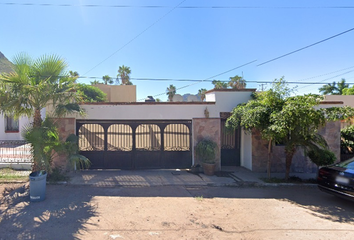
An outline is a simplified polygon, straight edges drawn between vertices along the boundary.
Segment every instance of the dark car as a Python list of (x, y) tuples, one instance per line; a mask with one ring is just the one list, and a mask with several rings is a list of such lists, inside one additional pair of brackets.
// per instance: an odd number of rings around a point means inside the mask
[(325, 192), (332, 194), (349, 199), (354, 200), (354, 158), (335, 164), (328, 166), (319, 168), (318, 174), (317, 181), (319, 189)]

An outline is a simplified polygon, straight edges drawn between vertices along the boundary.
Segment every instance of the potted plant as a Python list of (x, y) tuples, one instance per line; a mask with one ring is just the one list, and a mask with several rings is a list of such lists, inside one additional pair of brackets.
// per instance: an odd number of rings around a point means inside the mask
[(217, 148), (217, 144), (213, 141), (208, 139), (204, 139), (200, 141), (199, 141), (195, 149), (197, 158), (202, 162), (202, 163), (204, 174), (211, 176), (214, 175), (215, 169), (216, 164), (215, 159)]
[(33, 160), (33, 164), (32, 171), (29, 177), (30, 179), (30, 201), (41, 201), (45, 199), (46, 186), (46, 182), (47, 174), (51, 172), (51, 166), (53, 158), (55, 151), (60, 151), (62, 145), (61, 144), (57, 128), (53, 122), (47, 117), (41, 124), (41, 126), (37, 127), (30, 126), (25, 129), (24, 134), (24, 138), (27, 142), (31, 144), (31, 148)]

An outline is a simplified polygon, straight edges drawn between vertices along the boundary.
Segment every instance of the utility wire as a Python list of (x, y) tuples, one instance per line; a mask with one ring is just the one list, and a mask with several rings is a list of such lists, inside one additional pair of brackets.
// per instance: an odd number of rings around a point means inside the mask
[[(51, 7), (76, 7), (99, 8), (171, 8), (171, 6), (157, 5), (113, 5), (91, 4), (64, 4), (42, 3), (38, 3), (28, 2), (24, 3), (10, 2), (3, 2), (5, 3), (0, 3), (0, 5), (15, 6), (28, 6)], [(302, 6), (248, 6), (201, 6), (195, 5), (197, 6), (179, 6), (175, 8), (184, 9), (350, 9), (354, 8), (354, 6), (312, 6), (314, 7), (306, 6), (302, 7)]]
[[(198, 84), (202, 82), (204, 82), (208, 81), (208, 80), (219, 76), (229, 72), (245, 66), (255, 62), (258, 60), (253, 60), (253, 61), (246, 63), (231, 69), (226, 71), (210, 77), (203, 80), (197, 81), (199, 82), (194, 83), (184, 86), (181, 87), (176, 89), (176, 91), (182, 89)], [(159, 94), (153, 96), (155, 97), (160, 96), (166, 94), (166, 92), (162, 93)], [(142, 100), (144, 99), (140, 99), (138, 101)]]
[(131, 43), (142, 35), (156, 24), (159, 22), (169, 14), (186, 1), (187, 0), (183, 0), (173, 8), (161, 17), (150, 25), (137, 35), (133, 38), (130, 40), (120, 48), (114, 52), (106, 58), (96, 65), (89, 70), (83, 75), (85, 75), (100, 65), (107, 60), (113, 56), (125, 47)]
[(350, 29), (345, 31), (330, 37), (317, 42), (309, 45), (305, 47), (299, 49), (283, 55), (272, 59), (257, 65), (258, 66), (260, 66), (268, 63), (279, 59), (284, 57), (295, 53), (303, 50), (313, 46), (329, 40), (344, 34), (354, 30), (354, 28), (352, 28)]
[[(320, 85), (326, 84), (325, 81), (331, 80), (331, 79), (342, 76), (348, 73), (354, 72), (354, 70), (350, 70), (350, 71), (345, 72), (341, 74), (331, 77), (315, 83), (307, 83), (310, 84), (322, 84)], [(300, 89), (305, 88), (310, 86), (304, 86), (299, 88)], [(348, 84), (352, 84), (354, 83), (345, 82)]]

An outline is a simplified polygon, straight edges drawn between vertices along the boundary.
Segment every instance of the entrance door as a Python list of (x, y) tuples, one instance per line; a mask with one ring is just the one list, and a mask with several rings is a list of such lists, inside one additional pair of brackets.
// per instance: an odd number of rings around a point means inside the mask
[(225, 128), (226, 120), (222, 118), (221, 123), (221, 165), (224, 166), (240, 166), (240, 129), (233, 130), (229, 130)]

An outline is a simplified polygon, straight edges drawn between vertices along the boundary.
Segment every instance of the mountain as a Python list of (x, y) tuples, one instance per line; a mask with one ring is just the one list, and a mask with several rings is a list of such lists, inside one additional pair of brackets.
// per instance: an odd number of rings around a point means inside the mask
[(14, 67), (13, 63), (12, 63), (5, 57), (3, 53), (0, 52), (0, 73), (6, 72), (7, 73), (11, 72), (12, 70), (13, 72), (13, 67)]

